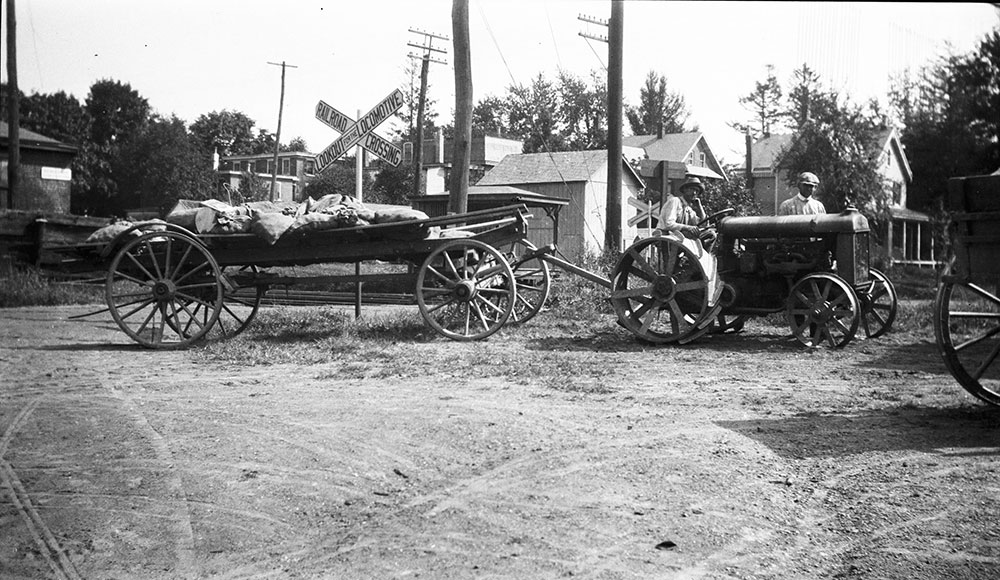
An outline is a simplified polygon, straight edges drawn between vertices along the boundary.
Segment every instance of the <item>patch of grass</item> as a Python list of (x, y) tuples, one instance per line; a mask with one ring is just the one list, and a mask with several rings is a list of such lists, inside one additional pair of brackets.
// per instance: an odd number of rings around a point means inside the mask
[(61, 282), (53, 280), (35, 268), (14, 268), (7, 273), (0, 275), (0, 307), (6, 308), (30, 306), (47, 306), (100, 303), (104, 301), (102, 286), (73, 282)]

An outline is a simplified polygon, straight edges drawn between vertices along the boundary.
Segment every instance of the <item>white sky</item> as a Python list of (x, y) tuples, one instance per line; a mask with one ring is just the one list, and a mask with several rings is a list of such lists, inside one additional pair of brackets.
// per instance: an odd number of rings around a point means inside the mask
[[(18, 84), (24, 93), (66, 91), (83, 101), (95, 80), (110, 79), (128, 83), (161, 115), (175, 114), (190, 124), (202, 114), (225, 109), (242, 111), (273, 133), (277, 128), (282, 68), (268, 63), (288, 62), (284, 108), (281, 142), (301, 135), (313, 152), (323, 150), (338, 135), (313, 117), (316, 104), (321, 99), (348, 114), (365, 113), (404, 81), (410, 43), (423, 42), (410, 28), (452, 37), (451, 0), (17, 0)], [(743, 140), (726, 123), (748, 118), (737, 100), (765, 78), (765, 66), (772, 63), (784, 87), (795, 69), (805, 61), (831, 85), (848, 93), (857, 102), (886, 95), (888, 75), (907, 66), (915, 68), (944, 51), (947, 40), (959, 54), (969, 51), (1000, 22), (995, 8), (986, 3), (681, 2), (632, 0), (624, 5), (624, 99), (634, 105), (649, 70), (666, 75), (670, 89), (682, 93), (696, 123), (722, 161), (735, 162), (742, 158)], [(558, 67), (585, 78), (607, 64), (607, 44), (582, 37), (580, 31), (607, 37), (607, 28), (578, 20), (580, 14), (607, 20), (612, 9), (610, 0), (470, 0), (469, 17), (475, 102), (488, 95), (502, 96), (510, 83), (527, 84), (540, 72), (553, 81)], [(449, 64), (431, 64), (431, 97), (436, 99), (440, 123), (451, 119), (455, 101), (452, 42), (435, 42), (449, 51), (439, 56)]]

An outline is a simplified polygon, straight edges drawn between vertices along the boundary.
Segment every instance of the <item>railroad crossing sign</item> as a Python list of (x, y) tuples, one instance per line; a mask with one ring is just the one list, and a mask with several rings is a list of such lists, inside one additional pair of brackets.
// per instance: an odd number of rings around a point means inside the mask
[(402, 151), (372, 131), (403, 105), (403, 93), (397, 88), (356, 122), (322, 100), (316, 106), (315, 116), (323, 123), (341, 133), (340, 137), (333, 142), (317, 156), (317, 172), (321, 172), (353, 146), (358, 145), (382, 158), (395, 167), (402, 161)]
[(629, 205), (639, 210), (637, 214), (628, 220), (628, 225), (633, 226), (648, 219), (657, 217), (660, 210), (660, 203), (656, 202), (651, 204), (646, 203), (634, 197), (629, 197), (627, 201)]

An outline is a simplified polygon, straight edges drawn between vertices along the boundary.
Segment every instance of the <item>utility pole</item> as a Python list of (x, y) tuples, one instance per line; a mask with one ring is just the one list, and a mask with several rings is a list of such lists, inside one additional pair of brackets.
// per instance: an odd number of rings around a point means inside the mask
[(7, 170), (8, 174), (8, 184), (7, 209), (14, 209), (14, 198), (19, 189), (20, 163), (19, 130), (19, 92), (17, 80), (15, 1), (7, 0), (7, 49), (8, 97), (9, 157)]
[(473, 91), (469, 26), (469, 0), (453, 0), (452, 19), (455, 56), (455, 82), (456, 90), (455, 125), (450, 183), (449, 210), (454, 213), (467, 213), (468, 203), (469, 169), (471, 154), (471, 128), (473, 101)]
[(580, 15), (580, 20), (609, 27), (609, 37), (594, 37), (580, 32), (581, 36), (609, 43), (608, 81), (608, 181), (605, 236), (605, 249), (618, 251), (622, 249), (622, 201), (623, 107), (622, 81), (623, 63), (623, 0), (611, 0), (611, 17), (608, 22)]
[(411, 53), (407, 54), (411, 58), (421, 58), (422, 62), (421, 69), (421, 81), (416, 128), (416, 135), (414, 139), (414, 181), (413, 196), (419, 196), (423, 194), (423, 146), (423, 132), (429, 62), (433, 62), (447, 65), (446, 61), (435, 59), (430, 55), (432, 51), (446, 54), (446, 50), (438, 48), (432, 46), (434, 39), (450, 40), (446, 37), (410, 28), (408, 32), (424, 35), (424, 44), (409, 43), (407, 45), (424, 51), (422, 56)]
[(273, 167), (270, 191), (270, 201), (276, 201), (276, 195), (277, 175), (279, 170), (278, 163), (278, 159), (280, 148), (280, 142), (285, 86), (285, 80), (286, 68), (296, 68), (298, 66), (288, 65), (283, 61), (280, 63), (268, 62), (270, 65), (281, 66), (282, 71), (281, 78), (281, 89), (279, 105), (279, 111), (276, 135), (275, 136), (275, 146), (273, 158)]

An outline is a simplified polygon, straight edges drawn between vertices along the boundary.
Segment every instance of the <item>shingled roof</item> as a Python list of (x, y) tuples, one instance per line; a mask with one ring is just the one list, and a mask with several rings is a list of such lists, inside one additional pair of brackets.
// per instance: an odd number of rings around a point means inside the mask
[(657, 135), (646, 135), (628, 136), (623, 138), (623, 145), (641, 148), (645, 150), (647, 158), (655, 160), (684, 161), (702, 137), (702, 132), (689, 132), (687, 133), (666, 134), (661, 137)]
[[(70, 145), (23, 128), (21, 126), (18, 133), (20, 147), (24, 147), (36, 149), (73, 153), (77, 152), (78, 148), (74, 146)], [(0, 121), (0, 141), (5, 146), (9, 146), (10, 133), (9, 124), (5, 122)]]
[[(594, 175), (606, 165), (608, 154), (607, 150), (592, 150), (590, 151), (576, 151), (507, 155), (498, 165), (487, 172), (477, 185), (507, 185), (518, 184), (574, 182), (589, 181), (593, 179)], [(638, 182), (642, 185), (642, 180), (623, 159), (623, 164)]]

